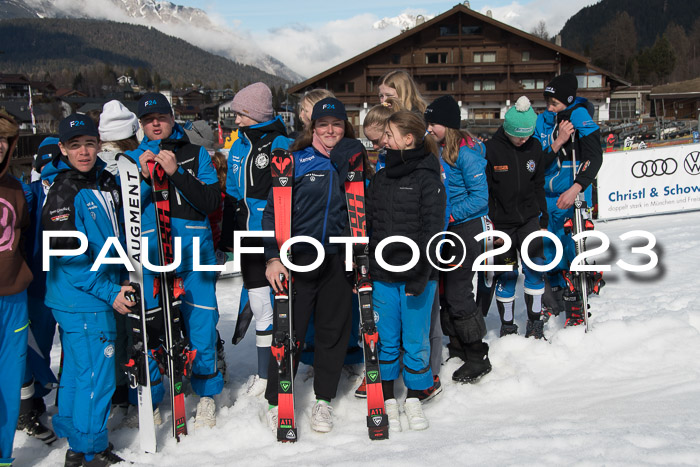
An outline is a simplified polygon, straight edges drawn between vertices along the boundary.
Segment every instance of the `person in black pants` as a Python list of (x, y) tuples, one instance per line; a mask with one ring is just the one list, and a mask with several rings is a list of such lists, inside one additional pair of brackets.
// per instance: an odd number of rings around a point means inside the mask
[[(312, 409), (311, 429), (321, 432), (330, 432), (333, 426), (331, 400), (335, 397), (351, 330), (352, 286), (345, 270), (343, 245), (329, 243), (330, 237), (347, 236), (347, 213), (344, 186), (350, 156), (364, 150), (355, 138), (353, 127), (348, 123), (344, 106), (338, 99), (328, 97), (314, 104), (311, 124), (292, 146), (295, 168), (292, 202), (292, 237), (303, 236), (312, 237), (323, 245), (325, 258), (321, 266), (310, 272), (294, 272), (293, 325), (297, 342), (303, 342), (312, 311), (315, 325), (314, 390), (317, 401)], [(274, 238), (265, 238), (266, 277), (275, 291), (281, 290), (280, 273), (288, 278), (289, 273), (281, 262), (279, 249)], [(278, 377), (277, 362), (271, 358), (265, 396), (270, 405), (267, 416), (268, 423), (273, 430), (277, 430)], [(301, 243), (292, 247), (293, 263), (300, 266), (313, 263), (316, 258), (316, 251), (311, 245)], [(275, 230), (274, 202), (271, 195), (264, 210), (262, 222), (263, 230)], [(277, 326), (276, 316), (273, 325), (273, 333)]]
[[(511, 249), (498, 257), (498, 262), (513, 266), (513, 271), (501, 273), (496, 280), (496, 299), (501, 322), (500, 335), (517, 334), (518, 327), (514, 322), (515, 289), (518, 273), (518, 254), (522, 255), (522, 243), (529, 235), (540, 230), (546, 231), (549, 219), (544, 188), (545, 167), (549, 163), (538, 140), (531, 137), (535, 130), (536, 116), (527, 97), (522, 96), (506, 114), (504, 124), (497, 131), (492, 139), (485, 143), (487, 149), (486, 158), (487, 162), (486, 173), (489, 189), (489, 213), (496, 229), (507, 234), (513, 243)], [(534, 270), (523, 260), (522, 267), (525, 276), (524, 291), (528, 319), (525, 337), (543, 338), (542, 299), (545, 288), (543, 273)], [(543, 240), (540, 236), (530, 243), (527, 254), (533, 263), (539, 265), (544, 263)]]

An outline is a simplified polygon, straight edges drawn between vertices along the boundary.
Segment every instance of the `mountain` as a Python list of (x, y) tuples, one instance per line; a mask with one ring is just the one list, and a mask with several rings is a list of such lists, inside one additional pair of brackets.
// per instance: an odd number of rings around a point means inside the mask
[(388, 27), (393, 26), (398, 28), (403, 31), (415, 27), (417, 24), (418, 17), (421, 16), (424, 21), (429, 21), (436, 15), (416, 15), (407, 13), (403, 13), (394, 17), (386, 17), (372, 24), (374, 29), (385, 29)]
[(637, 45), (638, 49), (652, 46), (658, 36), (662, 35), (670, 23), (674, 23), (684, 28), (686, 32), (690, 31), (694, 23), (700, 16), (700, 1), (674, 0), (603, 0), (598, 3), (583, 8), (569, 19), (561, 30), (562, 42), (563, 46), (576, 52), (585, 53), (592, 48), (596, 37), (604, 26), (619, 13), (626, 12), (632, 17), (637, 36)]
[(202, 9), (180, 6), (166, 1), (146, 0), (0, 0), (0, 19), (37, 18), (77, 18), (109, 20), (152, 27), (166, 34), (177, 37), (212, 53), (226, 57), (242, 64), (254, 66), (270, 74), (274, 74), (292, 82), (302, 81), (303, 77), (293, 71), (281, 62), (268, 55), (253, 44), (251, 40), (235, 31), (216, 23)]
[[(146, 71), (147, 75), (155, 74), (174, 83), (217, 83), (219, 87), (237, 82), (241, 85), (261, 80), (271, 86), (282, 86), (288, 81), (249, 65), (244, 65), (205, 51), (180, 39), (165, 35), (154, 28), (101, 20), (64, 18), (60, 19), (24, 19), (0, 20), (0, 70), (36, 76), (46, 72), (55, 79), (67, 75), (72, 77), (79, 73), (94, 73), (99, 69), (104, 71), (98, 78), (105, 78), (103, 82), (113, 84), (112, 75), (123, 73), (130, 68), (136, 70), (137, 80), (140, 70)], [(91, 81), (95, 81), (96, 76), (91, 76)]]

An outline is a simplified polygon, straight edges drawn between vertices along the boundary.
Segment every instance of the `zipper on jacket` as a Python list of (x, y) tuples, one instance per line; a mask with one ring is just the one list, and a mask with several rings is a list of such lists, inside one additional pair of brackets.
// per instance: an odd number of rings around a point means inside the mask
[[(245, 160), (242, 165), (242, 170), (239, 171), (243, 173), (243, 177), (244, 181), (243, 186), (243, 202), (246, 208), (246, 218), (245, 225), (247, 230), (250, 230), (250, 207), (247, 201), (248, 174), (249, 173), (248, 164), (252, 150), (252, 143), (245, 133), (244, 136), (247, 141), (249, 145), (249, 149), (247, 154)], [(253, 186), (252, 173), (250, 176), (251, 182), (251, 186)], [(240, 173), (239, 175), (239, 186), (240, 184)]]
[[(520, 171), (520, 167), (521, 161), (519, 160), (518, 153), (516, 149), (514, 149), (515, 158), (516, 162), (516, 167), (517, 189), (517, 198), (520, 198), (521, 182)], [(516, 200), (515, 207), (516, 211), (520, 219), (521, 226), (524, 222), (522, 214), (519, 209), (519, 204)]]
[(329, 172), (330, 176), (329, 185), (328, 197), (324, 216), (324, 220), (322, 232), (322, 242), (325, 246), (326, 231), (327, 227), (327, 223), (333, 188), (333, 173), (335, 169), (331, 163), (330, 165), (330, 158), (329, 160), (330, 169)]

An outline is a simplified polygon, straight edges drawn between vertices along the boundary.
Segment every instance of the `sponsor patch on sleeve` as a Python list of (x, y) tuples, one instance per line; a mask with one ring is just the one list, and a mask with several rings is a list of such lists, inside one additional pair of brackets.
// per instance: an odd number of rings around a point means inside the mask
[(499, 166), (494, 166), (494, 172), (507, 172), (509, 169), (508, 165), (497, 165)]

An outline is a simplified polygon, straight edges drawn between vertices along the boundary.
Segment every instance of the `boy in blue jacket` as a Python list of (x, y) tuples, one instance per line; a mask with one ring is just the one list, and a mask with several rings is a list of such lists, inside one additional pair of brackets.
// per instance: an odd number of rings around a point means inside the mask
[[(546, 292), (543, 300), (549, 314), (558, 315), (562, 308), (561, 301), (565, 283), (562, 273), (569, 270), (571, 260), (575, 257), (574, 243), (570, 235), (565, 234), (563, 225), (566, 219), (573, 217), (573, 204), (579, 193), (583, 192), (588, 205), (592, 205), (592, 184), (602, 164), (602, 150), (598, 125), (593, 120), (591, 106), (587, 100), (576, 95), (578, 85), (576, 76), (570, 73), (556, 76), (545, 88), (544, 94), (548, 109), (537, 117), (535, 136), (541, 143), (544, 151), (552, 157), (545, 170), (545, 191), (548, 211), (550, 216), (548, 229), (560, 239), (565, 250), (561, 262), (547, 274), (552, 294)], [(576, 297), (571, 295), (566, 302), (567, 325), (577, 325), (583, 322), (580, 300), (570, 300)], [(544, 240), (546, 264), (553, 260), (555, 255), (554, 243)], [(576, 167), (572, 167), (572, 151), (576, 153)]]
[[(42, 222), (45, 234), (80, 232), (88, 238), (87, 251), (78, 255), (51, 256), (49, 267), (45, 302), (61, 327), (64, 358), (58, 414), (53, 417), (53, 426), (58, 436), (68, 438), (69, 447), (65, 459), (65, 466), (96, 465), (110, 465), (124, 460), (112, 452), (113, 447), (108, 441), (107, 425), (115, 383), (115, 346), (116, 324), (112, 309), (125, 315), (133, 303), (126, 299), (125, 293), (134, 290), (128, 285), (124, 268), (119, 265), (102, 265), (95, 271), (90, 271), (103, 245), (111, 238), (116, 237), (123, 242), (119, 221), (120, 205), (119, 189), (113, 176), (105, 170), (105, 164), (96, 157), (99, 147), (99, 134), (92, 120), (85, 115), (72, 114), (59, 123), (59, 146), (62, 155), (50, 163), (44, 170), (46, 177), (55, 175), (42, 212)], [(49, 248), (70, 250), (79, 248), (78, 236), (52, 237)], [(109, 256), (113, 258), (117, 254), (112, 247)]]
[[(185, 292), (180, 309), (191, 350), (196, 350), (190, 380), (193, 390), (200, 397), (194, 428), (211, 427), (216, 424), (214, 395), (219, 394), (223, 388), (224, 382), (222, 374), (217, 369), (217, 337), (216, 327), (219, 317), (215, 291), (216, 273), (212, 271), (195, 271), (193, 262), (195, 237), (199, 243), (200, 265), (205, 266), (217, 265), (208, 214), (219, 208), (221, 197), (217, 175), (208, 152), (204, 147), (191, 144), (183, 128), (175, 122), (171, 105), (162, 93), (147, 93), (139, 101), (137, 114), (145, 135), (137, 150), (127, 152), (133, 159), (138, 160), (143, 180), (141, 184), (142, 210), (142, 231), (149, 241), (148, 257), (153, 265), (158, 262), (156, 211), (152, 201), (152, 187), (147, 162), (154, 161), (163, 167), (169, 180), (168, 198), (170, 202), (171, 237), (181, 237), (181, 263), (175, 273), (183, 279)], [(144, 293), (147, 309), (158, 307), (158, 302), (153, 293), (154, 273), (144, 270)], [(154, 405), (162, 399), (163, 391), (161, 387), (159, 393), (152, 395)]]

